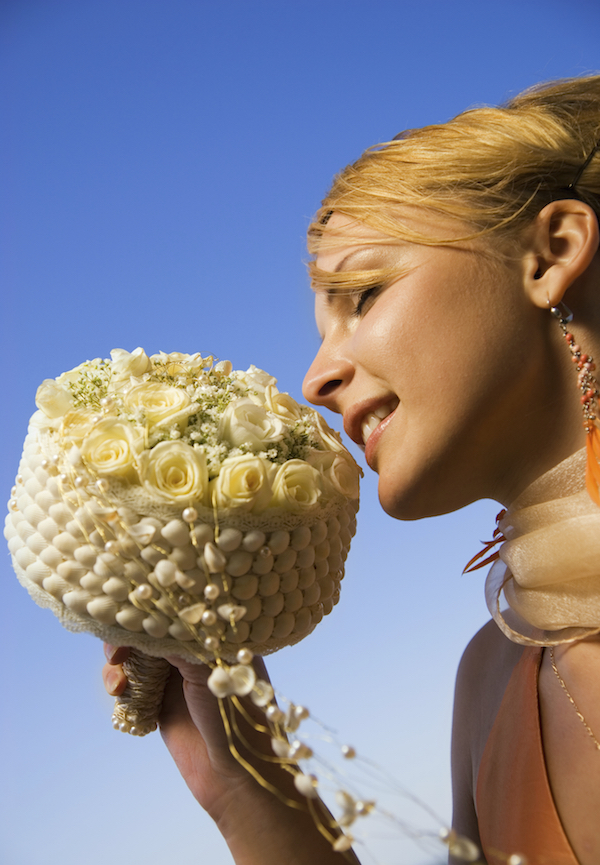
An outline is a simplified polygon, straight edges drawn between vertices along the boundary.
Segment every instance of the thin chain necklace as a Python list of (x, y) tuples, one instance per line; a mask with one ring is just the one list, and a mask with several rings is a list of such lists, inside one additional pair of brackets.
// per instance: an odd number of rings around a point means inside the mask
[(579, 709), (575, 701), (569, 691), (566, 684), (558, 670), (555, 660), (554, 647), (550, 646), (550, 657), (552, 668), (562, 688), (573, 707), (578, 717), (584, 726), (587, 732), (593, 741), (597, 750), (600, 751), (600, 743)]

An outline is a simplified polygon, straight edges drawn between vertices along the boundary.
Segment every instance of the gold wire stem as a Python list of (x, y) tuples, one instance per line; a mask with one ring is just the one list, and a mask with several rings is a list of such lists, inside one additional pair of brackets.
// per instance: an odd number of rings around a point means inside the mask
[(578, 707), (558, 669), (555, 661), (554, 646), (550, 646), (550, 657), (552, 668), (562, 688), (573, 707), (579, 719), (584, 726), (588, 734), (593, 741), (597, 750), (600, 751), (600, 743)]
[[(234, 711), (230, 720), (233, 731), (242, 744), (256, 757), (265, 762), (279, 764), (284, 770), (289, 771), (291, 766), (295, 766), (297, 762), (290, 758), (283, 758), (264, 754), (253, 747), (247, 740), (240, 730)], [(250, 724), (254, 726), (252, 720), (248, 719)], [(271, 732), (265, 728), (261, 728), (268, 733)], [(237, 698), (231, 698), (232, 703)]]
[(237, 696), (233, 695), (231, 699), (234, 706), (249, 724), (258, 732), (272, 734), (272, 731), (269, 727), (265, 726), (254, 720), (240, 701)]
[(262, 787), (270, 792), (278, 798), (284, 804), (297, 810), (306, 811), (306, 808), (300, 802), (290, 799), (279, 791), (276, 787), (269, 782), (246, 760), (241, 755), (234, 744), (231, 727), (222, 697), (218, 699), (219, 708), (227, 738), (230, 752), (234, 758)]

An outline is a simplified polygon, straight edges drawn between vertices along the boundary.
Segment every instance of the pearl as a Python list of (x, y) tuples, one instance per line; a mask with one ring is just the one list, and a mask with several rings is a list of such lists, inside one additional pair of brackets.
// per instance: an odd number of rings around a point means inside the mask
[(103, 493), (107, 493), (109, 489), (109, 482), (105, 479), (100, 479), (96, 481), (95, 486), (98, 492)]
[(220, 593), (220, 589), (217, 585), (213, 583), (214, 584), (208, 584), (204, 589), (204, 595), (207, 600), (215, 600), (219, 597)]
[(296, 740), (290, 745), (290, 757), (299, 760), (310, 759), (313, 755), (312, 749), (300, 741)]
[(129, 730), (129, 725), (127, 721), (123, 721), (118, 724), (118, 729), (122, 732), (128, 732)]
[(11, 490), (10, 494), (12, 498), (16, 497), (17, 493), (17, 487), (15, 486), (14, 485), (11, 489)]
[(108, 408), (112, 406), (113, 404), (113, 399), (110, 397), (102, 397), (100, 401), (100, 405), (104, 408)]
[(79, 476), (75, 476), (74, 483), (77, 488), (81, 488), (85, 485), (86, 481), (83, 477)]
[(114, 555), (118, 555), (120, 551), (119, 546), (117, 542), (112, 540), (105, 543), (105, 551)]
[(294, 713), (296, 717), (300, 720), (304, 720), (308, 718), (310, 714), (307, 708), (300, 705), (296, 705), (294, 709)]
[(356, 757), (356, 751), (354, 747), (349, 745), (343, 745), (341, 748), (341, 752), (344, 758), (348, 759), (352, 759)]
[(215, 612), (211, 610), (206, 610), (202, 615), (201, 620), (203, 625), (210, 627), (214, 625), (217, 620), (217, 616)]
[(134, 591), (134, 595), (138, 598), (142, 600), (148, 600), (152, 597), (154, 592), (152, 586), (146, 583), (138, 585)]
[(240, 664), (246, 665), (251, 663), (253, 658), (253, 654), (251, 650), (247, 648), (243, 648), (238, 651), (237, 655), (237, 659)]
[(259, 551), (259, 555), (263, 558), (267, 558), (271, 555), (271, 551), (269, 547), (267, 546), (263, 546)]
[(66, 473), (62, 473), (59, 475), (59, 479), (61, 483), (66, 483), (69, 481), (69, 477)]
[(266, 716), (269, 721), (274, 724), (279, 724), (283, 722), (285, 718), (284, 712), (277, 706), (271, 704), (266, 711)]
[(24, 480), (22, 475), (20, 474), (18, 474), (15, 479), (17, 484), (22, 485)]
[(8, 505), (9, 509), (15, 511), (19, 508), (18, 507), (16, 499), (13, 498), (9, 500)]
[(187, 507), (189, 508), (184, 509), (182, 513), (182, 519), (188, 523), (192, 523), (196, 521), (198, 517), (198, 513), (196, 509), (192, 507)]
[(50, 465), (50, 461), (48, 459), (44, 458), (41, 462), (41, 467), (46, 470), (47, 469), (48, 469)]
[(208, 650), (212, 652), (216, 652), (219, 647), (219, 639), (214, 636), (208, 636), (204, 641), (204, 647)]
[(133, 726), (132, 725), (128, 732), (132, 735), (135, 736), (141, 735), (140, 734), (140, 732), (137, 727)]

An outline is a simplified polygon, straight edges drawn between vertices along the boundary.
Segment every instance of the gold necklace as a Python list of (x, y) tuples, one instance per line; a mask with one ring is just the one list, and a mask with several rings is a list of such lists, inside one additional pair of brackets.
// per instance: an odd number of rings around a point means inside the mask
[(587, 732), (593, 741), (597, 750), (600, 751), (600, 743), (579, 709), (575, 701), (569, 691), (566, 684), (558, 670), (555, 660), (554, 647), (550, 646), (550, 657), (552, 668), (562, 688), (573, 707), (578, 717), (584, 726)]

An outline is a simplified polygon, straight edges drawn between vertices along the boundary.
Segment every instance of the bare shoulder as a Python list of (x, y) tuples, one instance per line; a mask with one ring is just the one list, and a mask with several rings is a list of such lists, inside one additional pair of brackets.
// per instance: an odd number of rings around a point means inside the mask
[(470, 641), (462, 657), (457, 674), (454, 709), (452, 739), (452, 775), (454, 808), (453, 825), (458, 832), (479, 843), (475, 803), (476, 781), (483, 752), (512, 672), (522, 653), (523, 647), (513, 643), (504, 636), (494, 622), (490, 620)]

